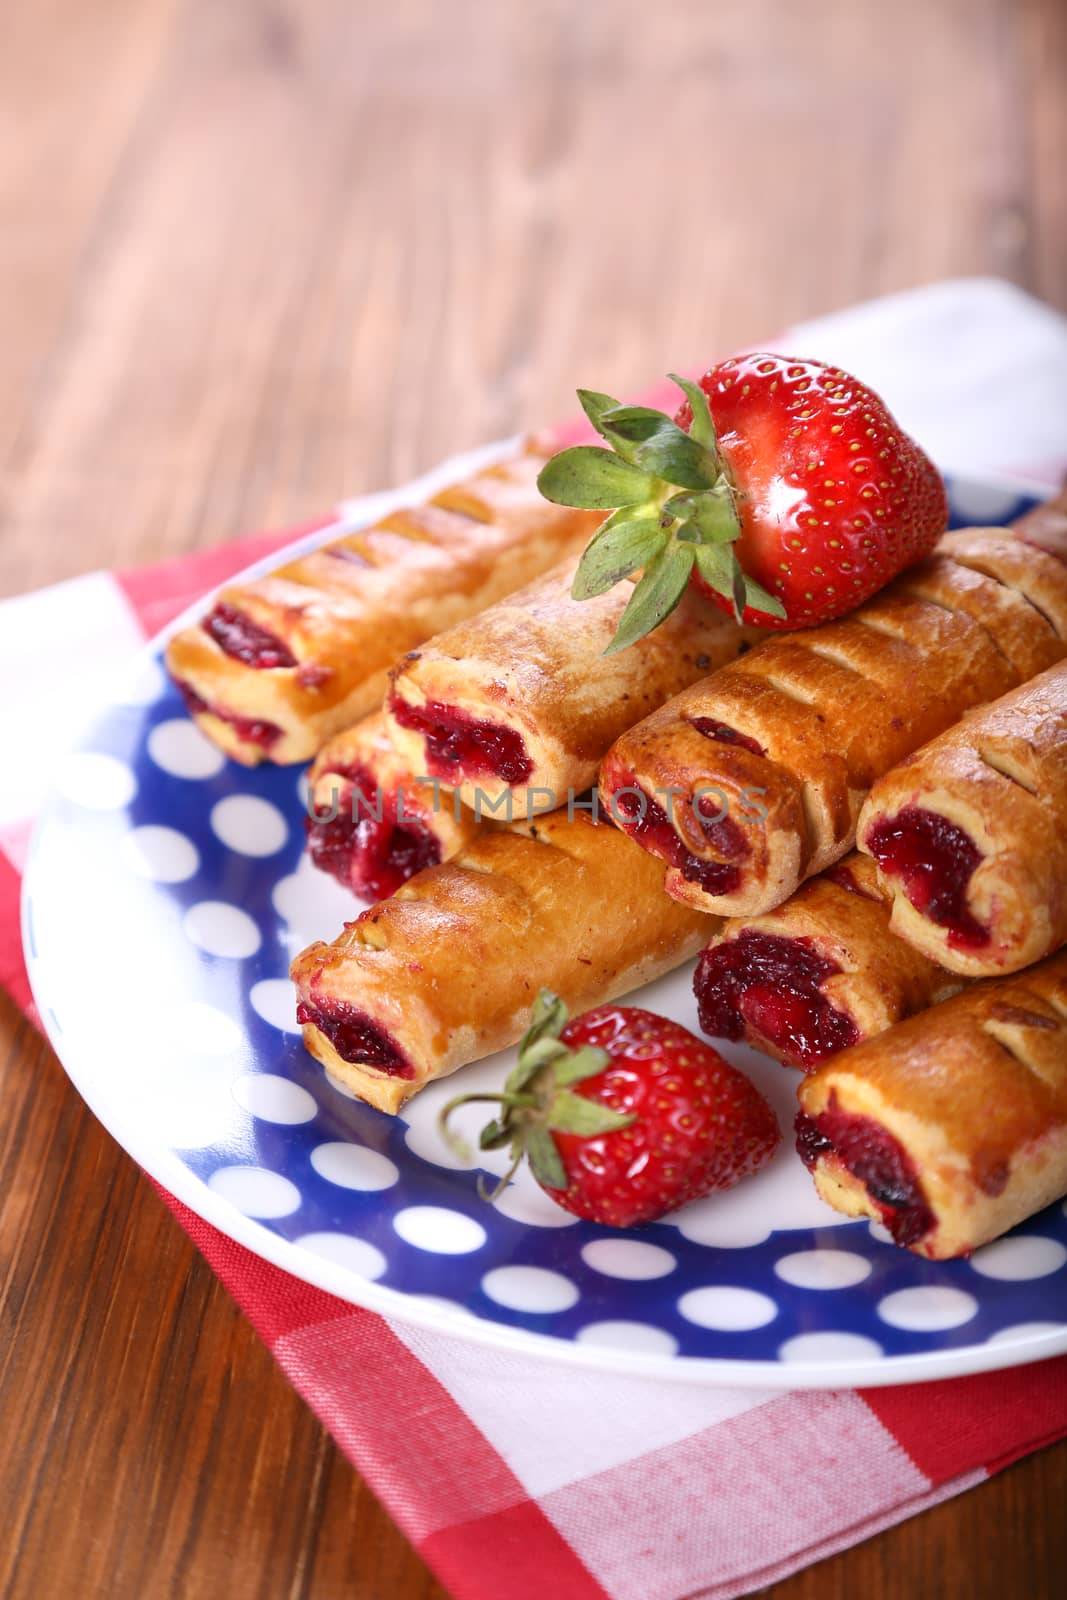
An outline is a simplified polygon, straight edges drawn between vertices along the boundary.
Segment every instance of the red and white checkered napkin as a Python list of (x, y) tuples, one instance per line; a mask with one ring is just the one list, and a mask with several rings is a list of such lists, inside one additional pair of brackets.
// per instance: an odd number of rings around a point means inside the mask
[[(1067, 1433), (1067, 1358), (987, 1376), (865, 1392), (797, 1393), (708, 1388), (605, 1375), (486, 1348), (384, 1319), (309, 1287), (256, 1257), (166, 1196), (179, 1220), (270, 1347), (280, 1365), (457, 1600), (539, 1600), (548, 1591), (562, 1600), (722, 1600), (757, 1589), (984, 1479), (989, 1473)], [(1005, 285), (980, 280), (942, 285), (875, 303), (787, 334), (777, 346), (838, 361), (864, 376), (947, 469), (988, 473), (991, 467), (1053, 482), (1067, 464), (1067, 322)], [(0, 980), (26, 1009), (31, 1006), (18, 935), (19, 872), (31, 818), (63, 731), (91, 710), (98, 679), (199, 594), (285, 539), (258, 538), (142, 572), (92, 575), (0, 605), (0, 702), (5, 750), (15, 753), (0, 792)]]

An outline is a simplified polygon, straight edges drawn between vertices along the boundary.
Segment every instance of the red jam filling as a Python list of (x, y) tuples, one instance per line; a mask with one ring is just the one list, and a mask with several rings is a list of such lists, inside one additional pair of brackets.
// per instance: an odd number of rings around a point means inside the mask
[(257, 669), (290, 668), (297, 665), (296, 659), (283, 641), (230, 604), (220, 602), (204, 620), (202, 626), (227, 655)]
[(207, 704), (188, 684), (175, 680), (190, 715), (208, 714), (232, 726), (240, 739), (244, 742), (255, 745), (269, 751), (283, 734), (283, 729), (265, 720), (247, 718)]
[(883, 903), (881, 897), (871, 892), (858, 881), (851, 867), (844, 862), (839, 862), (824, 870), (822, 877), (832, 882), (846, 891), (879, 904)]
[(905, 807), (894, 818), (882, 818), (869, 830), (866, 845), (885, 874), (899, 878), (908, 901), (928, 920), (948, 930), (948, 947), (960, 950), (981, 948), (989, 943), (989, 930), (981, 925), (968, 910), (966, 902), (968, 884), (983, 856), (969, 834), (944, 816), (918, 807)]
[(413, 1069), (387, 1031), (349, 1002), (332, 999), (325, 1002), (313, 1003), (302, 999), (297, 1005), (297, 1019), (300, 1023), (313, 1025), (322, 1032), (342, 1059), (352, 1064), (369, 1065), (392, 1076), (408, 1079), (414, 1076)]
[(352, 767), (337, 776), (336, 816), (307, 817), (305, 823), (309, 851), (315, 865), (361, 897), (376, 900), (388, 897), (417, 872), (441, 861), (440, 842), (423, 824), (403, 811), (401, 793), (379, 793), (373, 774), (361, 767)]
[(851, 1018), (834, 1007), (819, 991), (824, 980), (842, 970), (835, 962), (817, 952), (812, 941), (744, 930), (736, 938), (703, 952), (694, 979), (701, 1029), (710, 1036), (740, 1041), (749, 1029), (780, 1051), (788, 1064), (807, 1069), (858, 1041), (859, 1032)]
[(704, 736), (715, 741), (734, 745), (747, 750), (762, 757), (766, 753), (763, 747), (753, 738), (716, 719), (708, 717), (691, 718), (691, 725)]
[(424, 740), (430, 775), (450, 784), (488, 775), (510, 785), (526, 784), (534, 770), (520, 734), (508, 727), (475, 717), (451, 705), (431, 701), (422, 706), (413, 706), (395, 694), (390, 701), (390, 710), (400, 725), (418, 733)]
[(896, 1139), (875, 1120), (841, 1111), (832, 1098), (828, 1109), (814, 1119), (801, 1111), (796, 1118), (797, 1151), (810, 1171), (821, 1156), (833, 1156), (862, 1183), (881, 1214), (881, 1220), (899, 1246), (911, 1246), (927, 1235), (936, 1224), (910, 1157)]
[[(733, 893), (740, 884), (741, 874), (734, 862), (748, 855), (748, 845), (743, 832), (730, 817), (718, 817), (719, 807), (716, 796), (703, 796), (697, 806), (698, 813), (715, 812), (714, 817), (702, 814), (699, 820), (711, 846), (730, 859), (723, 861), (705, 861), (688, 850), (662, 807), (642, 790), (639, 796), (635, 791), (638, 787), (631, 782), (617, 788), (612, 798), (611, 812), (622, 830), (649, 851), (679, 869), (687, 882), (696, 882), (707, 894), (718, 895)], [(674, 804), (681, 803), (680, 797), (675, 796)]]

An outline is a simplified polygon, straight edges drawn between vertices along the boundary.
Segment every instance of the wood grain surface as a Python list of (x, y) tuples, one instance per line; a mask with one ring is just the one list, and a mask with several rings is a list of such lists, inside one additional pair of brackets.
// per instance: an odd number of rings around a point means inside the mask
[[(388, 0), (40, 0), (4, 8), (0, 30), (0, 595), (108, 564), (132, 564), (319, 512), (341, 495), (402, 480), (450, 452), (569, 411), (578, 381), (625, 394), (658, 375), (853, 300), (952, 274), (996, 273), (1067, 306), (1067, 9), (1060, 0), (645, 0)], [(0, 1000), (0, 1591), (13, 1596), (440, 1599), (443, 1593), (295, 1394), (145, 1181), (86, 1112), (45, 1045), (8, 1002)], [(778, 1598), (1059, 1595), (1067, 1549), (1067, 1445), (1015, 1466), (990, 1483), (775, 1587)]]

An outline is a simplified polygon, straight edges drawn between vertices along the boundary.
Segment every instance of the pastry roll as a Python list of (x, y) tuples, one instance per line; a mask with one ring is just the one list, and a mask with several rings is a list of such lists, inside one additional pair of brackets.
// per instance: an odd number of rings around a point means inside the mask
[(1067, 485), (1056, 495), (1016, 521), (1012, 526), (1016, 536), (1041, 548), (1067, 562)]
[(1018, 975), (976, 983), (946, 1002), (823, 1064), (799, 1085), (798, 1148), (823, 1199), (847, 1215), (870, 1217), (886, 1225), (897, 1243), (933, 1260), (963, 1255), (992, 1240), (1067, 1192), (1067, 953), (1060, 953)]
[(890, 933), (890, 894), (880, 886), (874, 862), (854, 853), (820, 875), (807, 881), (780, 907), (759, 917), (729, 919), (701, 956), (693, 979), (701, 1027), (710, 1036), (744, 1041), (790, 1066), (808, 1070), (842, 1050), (881, 1033), (903, 1018), (941, 1001), (959, 990), (961, 982)]
[(321, 751), (310, 771), (307, 840), (312, 861), (362, 898), (377, 900), (388, 896), (417, 872), (451, 857), (479, 832), (479, 822), (449, 793), (442, 793), (439, 785), (422, 781), (422, 770), (413, 771), (397, 753), (386, 729), (384, 714), (379, 711), (333, 739)]
[(858, 846), (877, 861), (892, 907), (892, 929), (919, 951), (958, 974), (977, 976), (1019, 971), (1067, 942), (1067, 662), (1062, 662), (998, 700), (975, 711), (877, 781), (858, 819)]
[(443, 628), (482, 609), (587, 542), (599, 515), (555, 506), (541, 498), (535, 482), (544, 457), (529, 449), (439, 493), (427, 504), (393, 512), (375, 525), (325, 545), (248, 584), (223, 590), (202, 623), (177, 633), (167, 648), (166, 663), (199, 727), (233, 758), (249, 766), (264, 760), (288, 764), (311, 758), (330, 736), (380, 706), (389, 668), (399, 656)]
[(601, 793), (616, 821), (668, 864), (665, 888), (675, 897), (714, 913), (757, 916), (781, 903), (804, 881), (850, 851), (861, 806), (874, 781), (977, 704), (998, 696), (1067, 655), (1067, 565), (1004, 530), (964, 530), (943, 538), (933, 557), (910, 569), (851, 615), (810, 630), (778, 635), (681, 694), (621, 737), (602, 764)]
[(535, 821), (481, 834), (449, 861), (418, 874), (383, 903), (364, 912), (331, 943), (312, 944), (292, 964), (306, 1046), (334, 1077), (376, 1108), (393, 1114), (427, 1082), (515, 1042), (526, 1029), (538, 990), (548, 985), (576, 1012), (642, 985), (694, 955), (707, 935), (706, 919), (662, 893), (662, 867), (614, 827), (560, 811)]
[(519, 817), (557, 807), (594, 784), (601, 759), (615, 738), (662, 703), (765, 635), (754, 629), (741, 629), (692, 590), (660, 627), (624, 651), (605, 656), (632, 589), (626, 581), (593, 600), (578, 602), (570, 596), (577, 560), (571, 556), (552, 571), (472, 619), (460, 623), (410, 654), (394, 671), (388, 705), (392, 738), (411, 766), (455, 788), (467, 805), (505, 816), (504, 802)]

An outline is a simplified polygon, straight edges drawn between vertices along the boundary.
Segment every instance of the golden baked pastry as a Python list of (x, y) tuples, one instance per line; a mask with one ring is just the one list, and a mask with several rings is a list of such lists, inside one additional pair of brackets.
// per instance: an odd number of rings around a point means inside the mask
[(708, 933), (706, 918), (663, 895), (661, 865), (608, 824), (560, 811), (526, 824), (481, 834), (448, 862), (420, 873), (381, 904), (364, 912), (331, 943), (315, 943), (297, 957), (292, 966), (306, 1048), (338, 1079), (361, 1098), (385, 1112), (395, 1112), (424, 1084), (514, 1042), (525, 1032), (539, 988), (547, 985), (576, 1012), (631, 990), (695, 955)]
[(729, 919), (703, 952), (693, 976), (701, 1029), (711, 1036), (743, 1041), (789, 1065), (807, 1071), (844, 1049), (881, 1033), (902, 1019), (958, 992), (962, 982), (890, 933), (890, 893), (880, 885), (874, 862), (855, 853), (800, 886), (780, 907), (756, 917)]
[(907, 571), (849, 616), (814, 629), (776, 636), (683, 693), (622, 736), (607, 755), (600, 775), (603, 800), (630, 834), (669, 863), (665, 887), (674, 897), (718, 914), (757, 915), (783, 902), (801, 883), (841, 858), (853, 845), (858, 813), (874, 781), (977, 704), (996, 697), (1067, 656), (1067, 565), (1004, 530), (970, 529), (945, 536), (932, 557)]
[(427, 504), (395, 511), (373, 526), (327, 544), (250, 583), (223, 590), (202, 623), (177, 633), (168, 646), (165, 662), (199, 727), (233, 758), (249, 766), (265, 760), (288, 764), (311, 758), (329, 737), (381, 705), (389, 669), (398, 657), (444, 627), (477, 612), (583, 545), (597, 525), (599, 514), (558, 508), (541, 498), (535, 482), (545, 457), (528, 446), (523, 452), (435, 495)]
[(420, 781), (422, 768), (412, 769), (397, 752), (387, 730), (384, 714), (379, 711), (329, 741), (310, 768), (307, 828), (308, 849), (314, 863), (362, 898), (377, 900), (387, 896), (418, 871), (450, 858), (480, 831), (475, 816), (435, 782)]
[(1067, 942), (1067, 662), (1061, 662), (1017, 689), (975, 711), (886, 774), (874, 786), (860, 814), (857, 837), (860, 849), (875, 858), (892, 905), (892, 929), (925, 955), (957, 973), (976, 976), (1019, 971)]
[(979, 982), (938, 1006), (823, 1064), (800, 1083), (797, 1145), (824, 1200), (849, 1216), (869, 1216), (887, 1226), (897, 1243), (933, 1260), (963, 1255), (992, 1240), (1067, 1192), (1067, 953), (1062, 952), (1016, 976)]
[(1067, 485), (1055, 497), (1039, 505), (1012, 524), (1016, 536), (1041, 548), (1067, 562)]
[(484, 814), (521, 817), (557, 807), (594, 784), (600, 762), (612, 742), (633, 723), (764, 636), (759, 630), (741, 628), (692, 590), (659, 628), (622, 652), (605, 655), (633, 588), (627, 580), (594, 599), (578, 602), (570, 596), (577, 560), (570, 556), (550, 572), (476, 616), (454, 626), (411, 653), (394, 669), (388, 703), (392, 741), (412, 767), (456, 788), (464, 802)]

